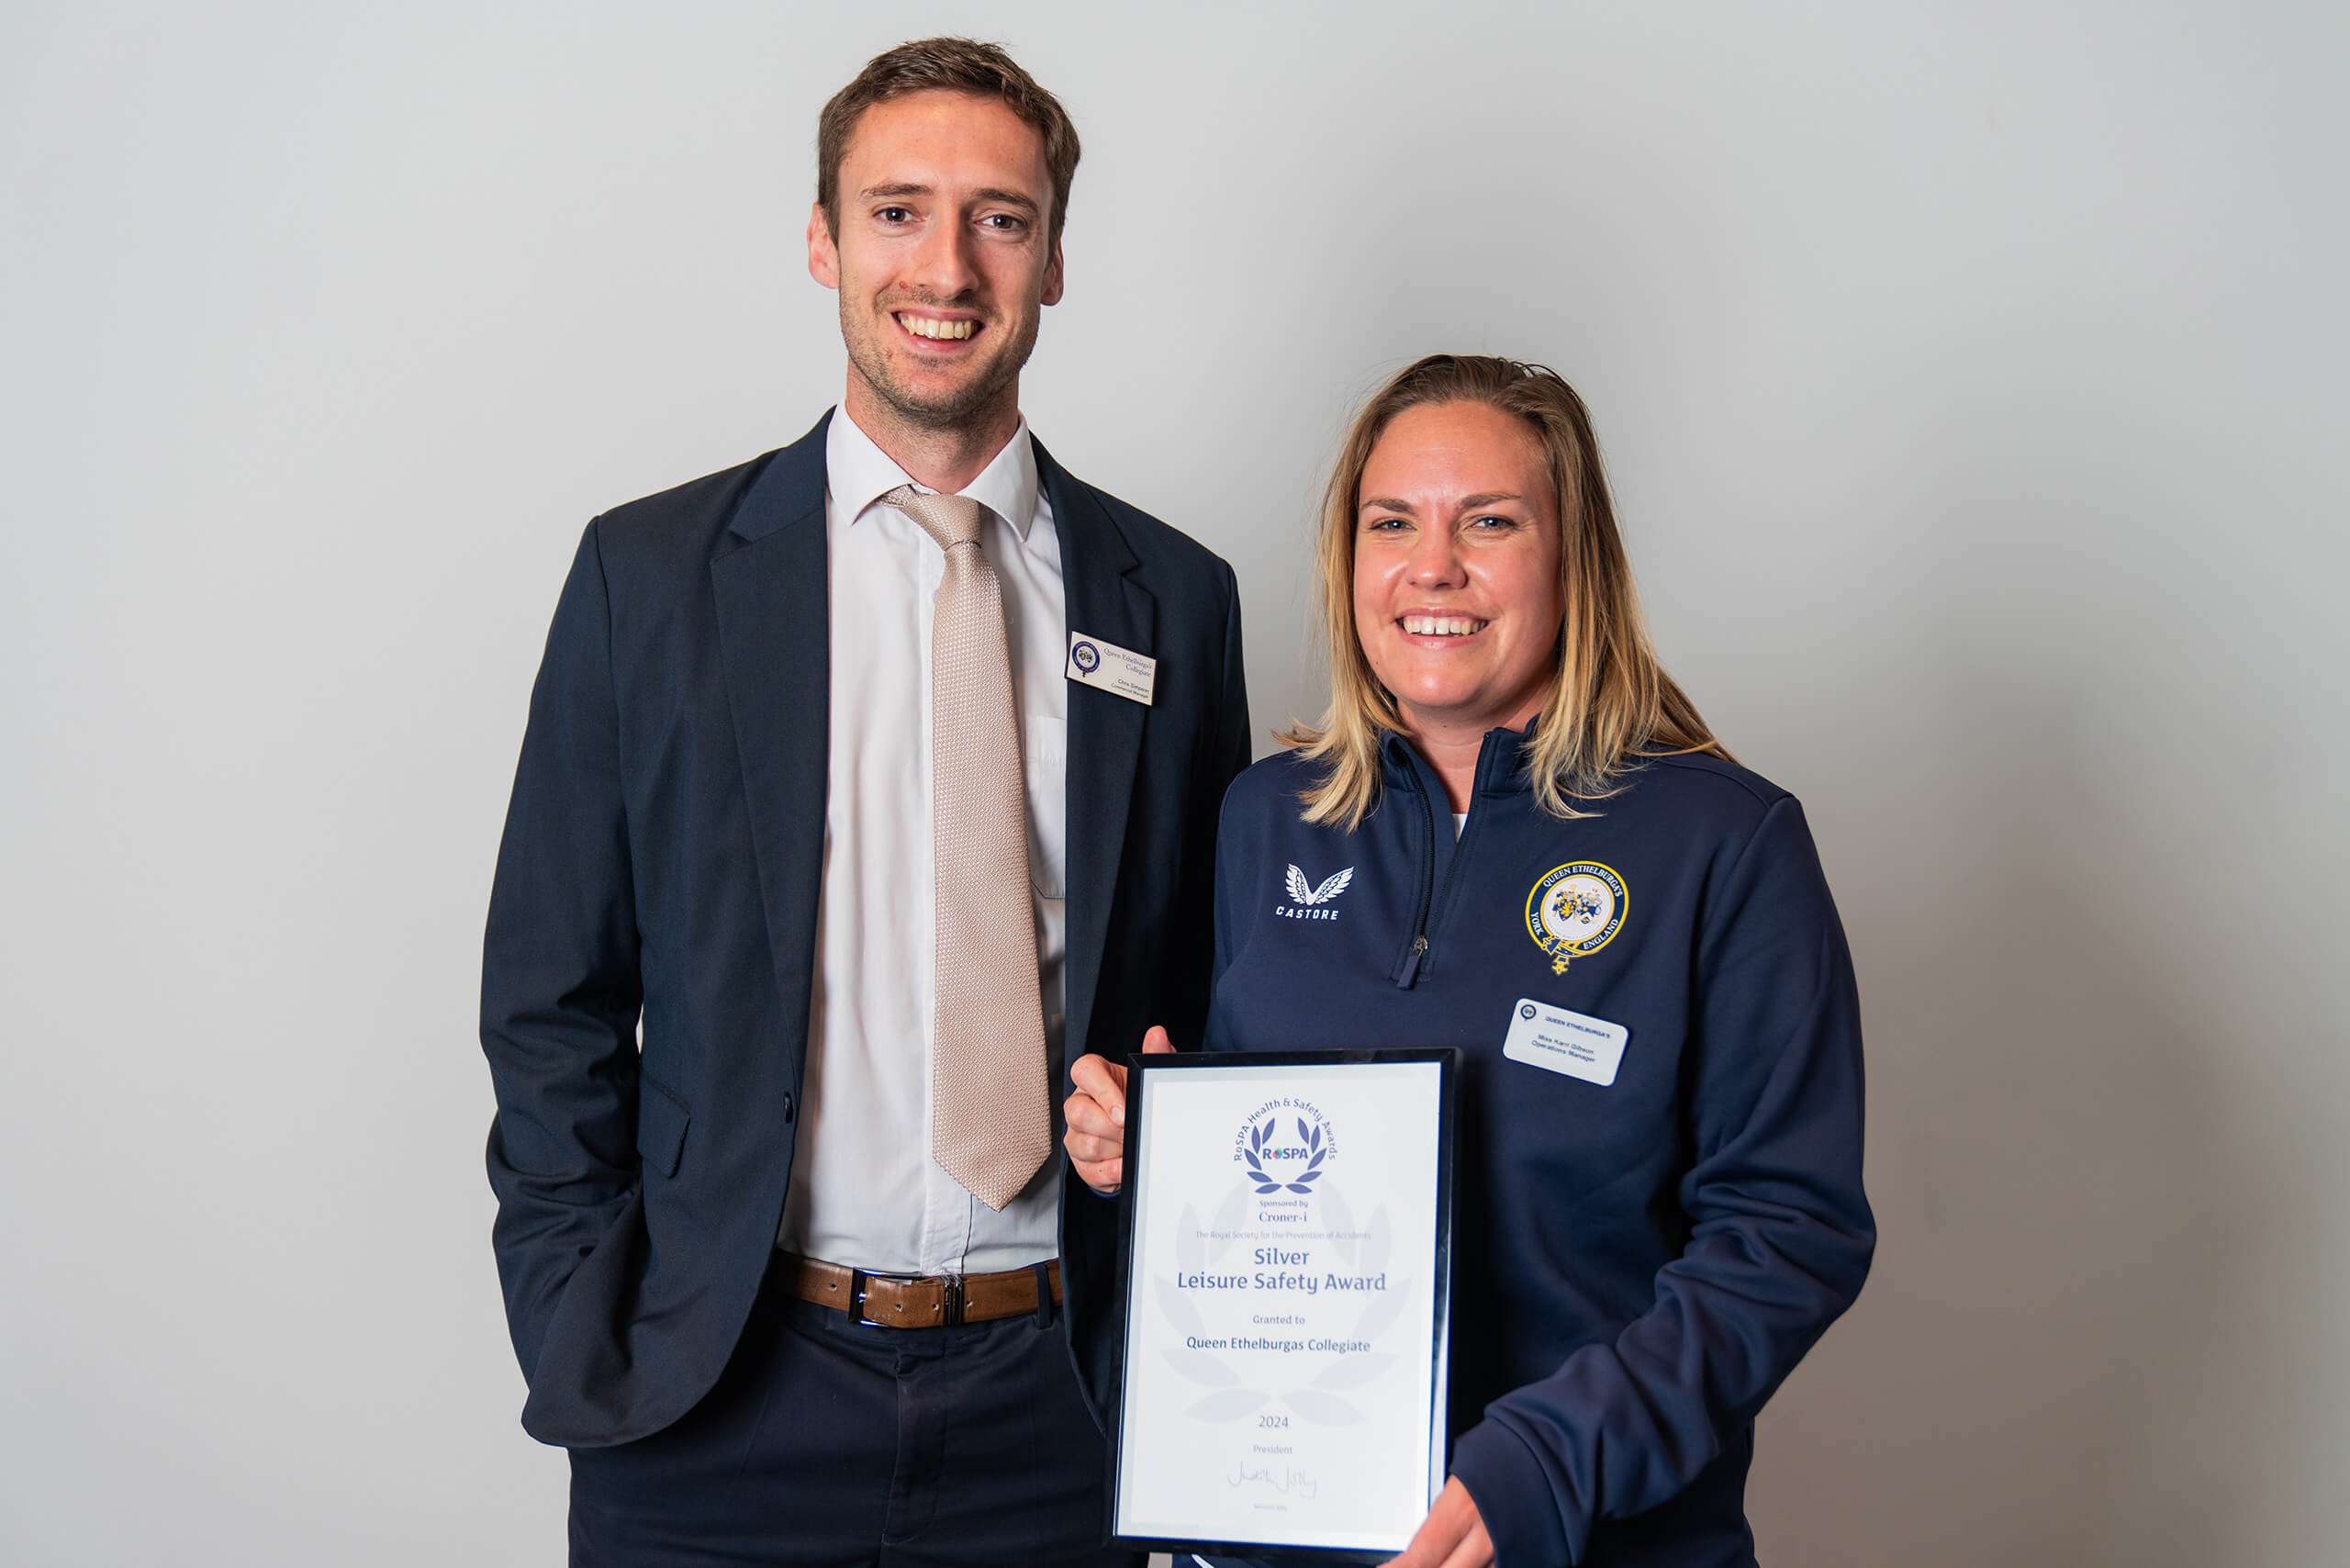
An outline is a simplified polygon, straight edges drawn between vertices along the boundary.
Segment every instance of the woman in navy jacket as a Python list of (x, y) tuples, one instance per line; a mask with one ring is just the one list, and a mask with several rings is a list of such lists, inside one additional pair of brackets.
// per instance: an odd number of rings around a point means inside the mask
[[(1742, 1495), (1756, 1412), (1862, 1285), (1874, 1240), (1861, 1180), (1863, 1085), (1857, 998), (1847, 948), (1798, 802), (1731, 760), (1649, 647), (1584, 406), (1555, 373), (1502, 359), (1438, 355), (1403, 371), (1356, 419), (1325, 505), (1317, 567), (1335, 688), (1328, 714), (1233, 783), (1224, 805), (1218, 851), (1215, 984), (1207, 1049), (1451, 1046), (1460, 1049), (1449, 1482), (1400, 1563), (1420, 1568), (1752, 1564)], [(1117, 1188), (1125, 1069), (1088, 1057), (1073, 1068), (1066, 1148), (1097, 1191)]]

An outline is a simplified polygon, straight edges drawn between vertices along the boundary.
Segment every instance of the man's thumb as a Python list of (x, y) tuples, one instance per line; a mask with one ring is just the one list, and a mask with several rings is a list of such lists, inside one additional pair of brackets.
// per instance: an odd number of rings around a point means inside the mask
[(1153, 1025), (1147, 1033), (1143, 1045), (1143, 1053), (1147, 1054), (1172, 1054), (1175, 1049), (1164, 1027)]

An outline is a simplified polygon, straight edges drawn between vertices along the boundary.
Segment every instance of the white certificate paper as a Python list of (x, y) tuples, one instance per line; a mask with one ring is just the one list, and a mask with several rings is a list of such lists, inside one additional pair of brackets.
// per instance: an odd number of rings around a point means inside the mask
[(1112, 1501), (1113, 1535), (1167, 1547), (1234, 1546), (1391, 1555), (1408, 1543), (1444, 1479), (1444, 1318), (1449, 1253), (1447, 1155), (1450, 1052), (1363, 1052), (1163, 1058), (1136, 1075), (1127, 1166), (1131, 1190), (1127, 1336)]

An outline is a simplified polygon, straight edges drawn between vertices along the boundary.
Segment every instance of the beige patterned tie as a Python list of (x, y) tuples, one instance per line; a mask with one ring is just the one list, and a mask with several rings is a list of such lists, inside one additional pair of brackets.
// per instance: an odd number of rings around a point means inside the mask
[(1028, 864), (1025, 801), (1000, 581), (978, 543), (984, 508), (966, 497), (927, 494), (903, 485), (882, 498), (912, 518), (946, 552), (946, 572), (935, 599), (933, 640), (933, 801), (935, 878), (935, 1027), (932, 1079), (933, 1157), (957, 1182), (997, 1211), (1023, 1189), (1051, 1152), (1047, 1071)]

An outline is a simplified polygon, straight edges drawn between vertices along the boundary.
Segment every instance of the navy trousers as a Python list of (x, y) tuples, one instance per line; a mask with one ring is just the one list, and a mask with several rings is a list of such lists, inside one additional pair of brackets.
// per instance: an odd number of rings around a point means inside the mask
[(1030, 1316), (976, 1325), (920, 1329), (878, 1328), (782, 1294), (772, 1275), (732, 1361), (711, 1394), (672, 1428), (628, 1445), (572, 1451), (570, 1539), (573, 1568), (1141, 1568), (1142, 1557), (1104, 1551), (1105, 1443), (1080, 1397), (1061, 1326)]

